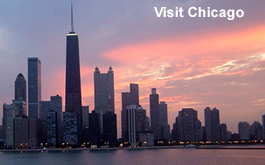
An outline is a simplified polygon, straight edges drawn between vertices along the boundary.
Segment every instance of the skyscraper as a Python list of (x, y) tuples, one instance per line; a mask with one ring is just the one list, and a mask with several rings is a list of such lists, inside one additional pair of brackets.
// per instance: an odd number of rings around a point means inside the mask
[(35, 119), (39, 118), (40, 105), (41, 97), (41, 61), (36, 57), (30, 57), (32, 58), (28, 58), (28, 114), (29, 118), (35, 118)]
[(197, 141), (198, 139), (198, 131), (200, 123), (200, 122), (197, 117), (197, 111), (191, 108), (184, 108), (179, 112), (178, 121), (178, 128), (180, 136), (180, 141), (186, 142), (189, 141), (189, 142), (193, 141)]
[(15, 100), (24, 100), (22, 101), (26, 102), (26, 81), (22, 73), (19, 73), (15, 81)]
[(150, 100), (150, 110), (151, 124), (151, 128), (154, 133), (154, 139), (158, 139), (159, 137), (160, 130), (159, 117), (159, 96), (156, 92), (156, 88), (152, 88), (151, 91), (150, 98), (149, 96)]
[(15, 107), (12, 103), (11, 105), (4, 104), (3, 107), (3, 138), (4, 148), (13, 148), (14, 144), (14, 140), (13, 142), (14, 137), (12, 136), (14, 136), (13, 132), (14, 132), (13, 128), (14, 126), (13, 119), (15, 116)]
[(159, 138), (161, 139), (165, 139), (170, 140), (170, 127), (168, 123), (167, 107), (167, 105), (165, 101), (161, 101), (159, 104), (159, 116), (160, 132), (160, 136)]
[(212, 141), (212, 131), (211, 116), (211, 109), (208, 107), (207, 106), (204, 110), (205, 126), (205, 131), (206, 137), (205, 135), (206, 141)]
[(20, 116), (18, 117), (26, 116), (27, 114), (27, 108), (26, 99), (27, 101), (26, 94), (27, 90), (26, 89), (26, 81), (22, 73), (19, 73), (15, 81), (15, 96), (13, 102), (13, 103), (16, 107), (15, 116)]
[(212, 140), (213, 142), (220, 141), (220, 123), (219, 110), (215, 108), (213, 108), (211, 112), (211, 116), (212, 122), (211, 120), (212, 126)]
[(238, 131), (240, 138), (240, 140), (250, 140), (250, 127), (249, 123), (245, 122), (239, 122), (238, 125)]
[(114, 105), (114, 74), (112, 68), (113, 67), (109, 67), (109, 71), (106, 73), (100, 73), (99, 68), (97, 67), (95, 68), (94, 77), (94, 92), (95, 110), (98, 111), (112, 111), (113, 113), (115, 112)]
[[(62, 97), (58, 95), (55, 96), (51, 96), (50, 99), (50, 109), (51, 111), (55, 111), (56, 113), (56, 118), (57, 116), (56, 123), (56, 132), (57, 130), (56, 134), (57, 140), (56, 138), (57, 146), (60, 146), (62, 143), (63, 138), (62, 135)], [(52, 114), (54, 114), (53, 112)]]
[(205, 121), (205, 125), (206, 141), (217, 142), (215, 141), (220, 141), (220, 119), (219, 110), (215, 108), (212, 109), (212, 110), (208, 107), (207, 106), (204, 110)]
[(103, 137), (103, 124), (104, 126), (103, 115), (107, 112), (112, 112), (114, 115), (115, 110), (114, 107), (114, 74), (112, 68), (113, 67), (109, 67), (109, 71), (106, 73), (100, 73), (99, 69), (100, 68), (96, 67), (94, 73), (94, 92), (95, 110), (97, 114), (98, 112), (99, 116), (100, 129), (100, 133)]
[(130, 92), (122, 92), (122, 109), (121, 113), (122, 121), (121, 120), (122, 128), (122, 137), (123, 141), (128, 141), (128, 132), (127, 126), (128, 122), (127, 107), (131, 105), (135, 105), (138, 106), (139, 104), (139, 91), (138, 84), (132, 84), (131, 82), (130, 87)]
[(82, 142), (82, 119), (81, 90), (80, 70), (79, 55), (79, 50), (78, 35), (74, 32), (73, 21), (73, 6), (71, 3), (71, 33), (70, 31), (67, 35), (66, 62), (66, 83), (65, 112), (69, 112), (73, 114), (71, 115), (76, 115), (77, 121), (77, 133), (78, 135), (76, 144), (81, 144)]

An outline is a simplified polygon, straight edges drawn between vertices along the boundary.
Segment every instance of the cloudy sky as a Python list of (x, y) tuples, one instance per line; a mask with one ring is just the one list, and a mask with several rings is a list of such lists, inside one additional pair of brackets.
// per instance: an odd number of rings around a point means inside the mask
[[(121, 92), (129, 91), (129, 83), (138, 83), (140, 88), (140, 103), (146, 109), (149, 116), (149, 96), (151, 89), (155, 87), (160, 95), (160, 101), (166, 101), (168, 105), (168, 116), (171, 127), (178, 113), (182, 108), (189, 107), (196, 109), (200, 120), (204, 123), (203, 111), (206, 106), (219, 108), (221, 123), (227, 123), (229, 131), (237, 132), (237, 122), (246, 121), (251, 124), (256, 120), (261, 121), (261, 115), (265, 113), (265, 17), (265, 0), (258, 0), (254, 2), (250, 0), (220, 0), (216, 1), (206, 0), (116, 0), (109, 1), (103, 0), (92, 1), (87, 0), (74, 0), (74, 28), (79, 37), (81, 68), (83, 105), (89, 105), (91, 111), (94, 107), (93, 88), (93, 70), (97, 65), (102, 73), (107, 72), (109, 65), (113, 67), (115, 78), (115, 105), (118, 116), (118, 129), (120, 127)], [(65, 77), (66, 35), (70, 30), (70, 0), (47, 0), (43, 1), (21, 0), (0, 0), (0, 72), (1, 76), (0, 87), (0, 103), (10, 103), (14, 97), (14, 81), (20, 71), (27, 78), (27, 57), (39, 57), (42, 63), (42, 100), (48, 100), (51, 95), (60, 94), (64, 99)], [(225, 18), (189, 18), (187, 12), (188, 8), (192, 6), (215, 9), (242, 9), (245, 13), (244, 17), (230, 21)], [(185, 18), (157, 18), (153, 7), (165, 7), (173, 9), (177, 7), (183, 7)]]

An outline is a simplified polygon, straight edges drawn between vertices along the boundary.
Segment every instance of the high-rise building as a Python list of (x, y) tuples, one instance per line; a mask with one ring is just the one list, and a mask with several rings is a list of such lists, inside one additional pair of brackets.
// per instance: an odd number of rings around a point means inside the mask
[(47, 113), (47, 142), (49, 146), (56, 146), (58, 143), (57, 138), (58, 140), (57, 135), (57, 112), (53, 110), (52, 110)]
[(117, 145), (117, 116), (113, 112), (109, 111), (103, 115), (103, 137), (104, 145), (107, 146), (112, 147), (116, 147)]
[(211, 120), (212, 122), (211, 117), (211, 109), (208, 107), (207, 106), (204, 110), (205, 126), (205, 132), (206, 136), (205, 134), (206, 141), (212, 141), (212, 127)]
[(78, 131), (77, 127), (78, 125), (77, 123), (78, 121), (75, 113), (67, 112), (63, 112), (63, 145), (70, 145), (74, 146), (79, 145), (78, 140)]
[(83, 141), (84, 143), (88, 143), (89, 141), (89, 106), (82, 106), (82, 112), (83, 118), (82, 116), (83, 122)]
[(50, 101), (40, 101), (40, 109), (39, 118), (44, 121), (47, 121), (47, 114), (50, 110)]
[(151, 124), (151, 128), (154, 133), (154, 139), (156, 139), (160, 138), (160, 131), (159, 114), (159, 96), (156, 92), (156, 88), (152, 88), (151, 91), (151, 93), (149, 97), (150, 101), (150, 112)]
[(263, 135), (262, 131), (263, 131), (261, 124), (257, 121), (254, 121), (252, 125), (250, 127), (251, 136), (251, 140), (262, 140), (262, 133)]
[(139, 137), (140, 133), (144, 133), (147, 132), (146, 125), (146, 110), (141, 107), (139, 104), (139, 106), (133, 105), (131, 105), (127, 107), (127, 112), (126, 114), (128, 115), (127, 120), (127, 129), (128, 135), (127, 135), (129, 138), (128, 142), (133, 146), (137, 146), (139, 141)]
[(227, 125), (225, 123), (221, 123), (223, 124), (220, 124), (220, 141), (226, 142), (227, 140), (226, 136), (227, 132)]
[(139, 105), (139, 91), (138, 84), (132, 84), (131, 82), (130, 87), (130, 92), (122, 92), (122, 109), (121, 113), (122, 121), (121, 119), (122, 129), (122, 137), (123, 141), (128, 142), (128, 132), (127, 126), (128, 122), (127, 107), (131, 105)]
[(219, 110), (215, 108), (213, 110), (212, 108), (211, 114), (211, 118), (212, 122), (211, 120), (212, 126), (211, 126), (212, 128), (212, 140), (213, 142), (220, 141), (220, 123)]
[(250, 127), (249, 123), (245, 122), (239, 122), (238, 125), (238, 129), (240, 140), (250, 140)]
[(184, 108), (180, 111), (179, 112), (178, 121), (179, 133), (180, 141), (187, 142), (191, 142), (198, 141), (198, 133), (200, 122), (197, 117), (197, 111), (191, 108)]
[(93, 110), (90, 114), (89, 112), (89, 141), (91, 148), (98, 148), (96, 147), (100, 146), (100, 131), (99, 118), (99, 114), (97, 113)]
[(26, 81), (22, 73), (19, 73), (15, 81), (15, 100), (22, 100), (26, 102)]
[(103, 115), (107, 112), (115, 112), (114, 105), (114, 73), (111, 66), (110, 68), (109, 66), (109, 71), (106, 73), (100, 73), (100, 72), (97, 66), (95, 69), (94, 76), (94, 95), (95, 107), (95, 111), (99, 114), (100, 128), (100, 133), (102, 136), (103, 132), (103, 124), (104, 126)]
[(51, 111), (55, 111), (56, 113), (56, 118), (57, 116), (56, 123), (56, 130), (57, 132), (56, 131), (57, 142), (56, 140), (57, 144), (55, 145), (60, 146), (62, 143), (63, 138), (62, 135), (62, 124), (63, 120), (62, 107), (62, 97), (58, 95), (54, 96), (51, 96), (50, 99), (50, 109)]
[(41, 96), (41, 61), (36, 57), (30, 57), (32, 58), (28, 58), (28, 114), (29, 118), (33, 118), (38, 119), (39, 117), (40, 106)]
[(12, 104), (10, 105), (4, 104), (3, 107), (3, 138), (4, 148), (13, 148), (14, 146), (14, 142), (13, 125), (14, 127), (13, 119), (15, 116), (15, 111), (16, 107)]
[(18, 111), (16, 115), (16, 116), (20, 116), (27, 115), (27, 111), (26, 113), (27, 107), (26, 105), (27, 101), (27, 94), (26, 81), (22, 73), (19, 73), (15, 81), (15, 95), (13, 103), (14, 104), (16, 105)]
[(114, 105), (114, 73), (111, 66), (110, 68), (109, 66), (109, 71), (106, 73), (100, 73), (99, 68), (97, 67), (95, 68), (94, 77), (94, 92), (95, 110), (98, 111), (102, 112), (110, 111), (115, 112)]
[(159, 138), (161, 139), (165, 139), (170, 140), (170, 127), (168, 123), (167, 107), (167, 105), (165, 101), (161, 101), (159, 105), (159, 119), (160, 129), (160, 133)]
[(212, 109), (212, 110), (208, 107), (207, 106), (204, 110), (205, 120), (205, 125), (206, 141), (208, 141), (215, 142), (220, 141), (220, 121), (219, 110), (215, 108)]
[(28, 118), (24, 116), (25, 117), (15, 117), (13, 121), (14, 125), (14, 148), (28, 148), (28, 129), (29, 127), (28, 122), (29, 122)]
[(80, 145), (82, 142), (83, 135), (82, 134), (82, 109), (81, 100), (82, 102), (81, 95), (81, 90), (80, 69), (79, 50), (78, 35), (74, 32), (73, 23), (73, 5), (71, 5), (71, 31), (67, 34), (67, 38), (66, 59), (66, 83), (65, 108), (65, 112), (73, 113), (77, 118), (77, 131), (78, 135), (76, 143)]

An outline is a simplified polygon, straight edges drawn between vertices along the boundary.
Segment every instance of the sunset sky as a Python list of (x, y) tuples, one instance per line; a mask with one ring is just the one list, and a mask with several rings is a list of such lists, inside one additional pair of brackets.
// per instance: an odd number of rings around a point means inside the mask
[[(140, 104), (146, 109), (149, 117), (149, 95), (152, 88), (156, 88), (160, 96), (160, 101), (165, 101), (168, 105), (168, 118), (171, 129), (176, 116), (182, 108), (193, 108), (198, 111), (198, 116), (204, 126), (204, 107), (208, 107), (220, 109), (220, 123), (227, 123), (229, 131), (237, 132), (237, 125), (239, 121), (246, 121), (251, 124), (256, 120), (261, 122), (261, 115), (265, 114), (265, 0), (259, 0), (254, 1), (248, 0), (220, 0), (216, 1), (206, 0), (116, 0), (109, 1), (103, 0), (92, 1), (87, 0), (73, 0), (74, 6), (74, 29), (79, 36), (79, 42), (81, 69), (81, 77), (83, 105), (90, 105), (90, 112), (94, 106), (94, 94), (93, 73), (96, 65), (104, 74), (111, 65), (114, 71), (115, 95), (115, 110), (118, 116), (118, 137), (120, 133), (121, 92), (129, 92), (129, 83), (138, 83), (140, 92)], [(38, 57), (42, 64), (42, 100), (49, 100), (49, 96), (58, 94), (62, 96), (64, 103), (65, 85), (66, 36), (70, 29), (70, 0), (48, 0), (42, 1), (22, 0), (0, 0), (0, 72), (1, 76), (0, 87), (0, 104), (11, 103), (14, 96), (14, 82), (18, 73), (22, 72), (27, 81), (27, 57)], [(193, 6), (216, 9), (242, 9), (245, 13), (244, 17), (230, 21), (225, 18), (190, 18), (187, 14), (188, 8)], [(183, 7), (185, 18), (157, 18), (154, 7), (165, 7), (173, 9), (177, 7)], [(0, 109), (0, 116), (2, 119), (2, 108)]]

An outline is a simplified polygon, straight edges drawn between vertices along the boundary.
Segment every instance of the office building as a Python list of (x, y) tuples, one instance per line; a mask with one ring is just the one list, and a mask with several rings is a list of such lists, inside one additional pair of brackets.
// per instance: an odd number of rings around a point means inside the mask
[(16, 107), (12, 104), (11, 105), (5, 104), (3, 106), (3, 140), (4, 148), (13, 148), (14, 146), (13, 128), (14, 122), (13, 124), (13, 119), (15, 116), (15, 111)]
[(100, 71), (98, 67), (95, 68), (94, 77), (94, 96), (95, 106), (95, 110), (98, 111), (102, 112), (102, 114), (107, 111), (115, 112), (114, 97), (114, 73), (111, 66), (110, 68), (109, 66), (109, 71), (106, 73), (100, 73)]
[(239, 122), (238, 125), (238, 129), (240, 140), (250, 140), (250, 127), (249, 123), (245, 122)]
[(215, 108), (212, 109), (212, 110), (208, 107), (207, 106), (204, 110), (205, 122), (205, 133), (206, 141), (209, 141), (215, 143), (219, 141), (220, 141), (220, 119), (219, 110)]
[(15, 81), (15, 96), (13, 102), (13, 103), (17, 108), (15, 114), (15, 116), (20, 116), (20, 117), (28, 115), (27, 114), (27, 94), (26, 96), (27, 90), (26, 85), (26, 81), (22, 73), (19, 73)]
[(41, 120), (46, 121), (47, 121), (47, 114), (50, 110), (50, 101), (40, 101), (40, 112), (39, 116)]
[(151, 128), (154, 133), (154, 139), (159, 139), (160, 137), (160, 131), (159, 114), (159, 96), (156, 92), (156, 88), (152, 88), (151, 91), (151, 93), (149, 97), (150, 101), (150, 112), (151, 124)]
[[(71, 5), (71, 31), (67, 34), (66, 53), (66, 84), (65, 105), (65, 112), (67, 112), (71, 113), (77, 117), (77, 140), (75, 143), (79, 145), (83, 143), (82, 126), (83, 126), (82, 121), (82, 109), (81, 100), (82, 102), (81, 93), (81, 86), (80, 71), (80, 67), (79, 50), (78, 35), (74, 32), (73, 21), (73, 5)], [(68, 115), (66, 116), (70, 116), (72, 115)]]
[(55, 111), (56, 113), (56, 118), (57, 116), (56, 123), (56, 130), (57, 144), (55, 145), (60, 146), (62, 143), (63, 139), (62, 135), (63, 137), (62, 128), (63, 117), (62, 108), (62, 97), (58, 95), (54, 96), (51, 96), (50, 99), (50, 109), (51, 111)]
[(28, 114), (29, 118), (33, 118), (38, 119), (39, 117), (40, 106), (41, 96), (41, 62), (38, 58), (34, 57), (30, 57), (32, 58), (28, 58)]
[(200, 122), (197, 117), (197, 111), (191, 108), (183, 108), (180, 112), (179, 110), (178, 122), (178, 126), (180, 141), (187, 142), (193, 142), (198, 141), (198, 133)]
[(122, 109), (121, 114), (122, 134), (122, 138), (124, 142), (128, 142), (128, 134), (127, 130), (128, 130), (127, 126), (128, 122), (127, 107), (131, 105), (139, 105), (139, 89), (138, 84), (132, 84), (131, 82), (130, 87), (130, 92), (122, 92)]
[(47, 113), (47, 140), (48, 146), (54, 146), (54, 147), (58, 145), (57, 128), (58, 128), (57, 125), (58, 124), (57, 121), (57, 112), (53, 110), (52, 110)]
[(226, 138), (227, 130), (227, 125), (225, 123), (221, 123), (223, 124), (220, 124), (220, 141), (225, 142), (227, 141), (227, 136)]

